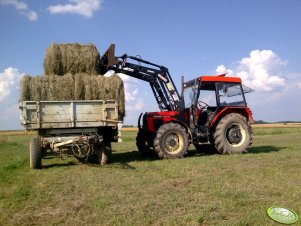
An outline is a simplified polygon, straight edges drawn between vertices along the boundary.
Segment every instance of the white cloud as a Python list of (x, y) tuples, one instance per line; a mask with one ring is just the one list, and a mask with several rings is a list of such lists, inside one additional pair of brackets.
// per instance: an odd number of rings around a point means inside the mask
[(126, 109), (126, 111), (141, 111), (145, 106), (143, 99), (140, 97), (141, 95), (139, 92), (139, 82), (135, 79), (131, 77), (121, 73), (118, 73), (118, 76), (123, 80), (125, 89), (125, 97), (126, 105), (125, 103)]
[(219, 65), (216, 70), (216, 71), (218, 74), (222, 74), (226, 73), (230, 75), (234, 74), (233, 73), (233, 71), (229, 69), (225, 69), (227, 68), (223, 65)]
[(18, 69), (11, 67), (10, 67), (1, 72), (0, 75), (0, 103), (5, 101), (9, 95), (10, 96), (13, 92), (17, 91), (20, 79), (21, 79), (24, 74), (21, 74), (18, 70)]
[[(124, 84), (125, 94), (126, 107), (126, 111), (141, 111), (145, 105), (143, 101), (139, 96), (141, 96), (139, 93), (138, 86), (139, 88), (139, 82), (135, 79), (125, 74), (119, 73), (117, 73), (119, 77), (123, 80)], [(114, 71), (112, 69), (104, 74), (105, 77), (109, 77), (114, 75)]]
[(24, 12), (20, 12), (21, 14), (27, 17), (30, 21), (34, 21), (38, 19), (38, 14), (34, 11), (26, 11)]
[(64, 4), (52, 5), (48, 7), (48, 11), (52, 14), (63, 14), (67, 13), (72, 14), (76, 14), (87, 17), (92, 17), (94, 13), (95, 12), (101, 9), (102, 0), (69, 0), (69, 3)]
[[(296, 104), (296, 100), (301, 98), (301, 89), (300, 72), (287, 72), (289, 70), (283, 67), (288, 63), (282, 60), (271, 50), (254, 50), (250, 52), (249, 56), (243, 58), (235, 63), (231, 70), (226, 68), (224, 65), (219, 65), (216, 69), (217, 73), (222, 73), (231, 71), (233, 72), (232, 76), (239, 76), (243, 81), (243, 83), (256, 90), (255, 92), (247, 95), (246, 98), (249, 106), (252, 110), (253, 114), (255, 120), (262, 120), (272, 122), (291, 120), (292, 121), (300, 121), (300, 116), (301, 106)], [(281, 72), (284, 68), (286, 72)]]
[(145, 104), (142, 98), (137, 98), (139, 99), (135, 100), (135, 102), (131, 104), (128, 104), (128, 106), (126, 106), (126, 110), (129, 111), (139, 111), (139, 112), (143, 110), (145, 106)]
[(13, 6), (18, 10), (20, 14), (26, 16), (30, 21), (34, 21), (38, 19), (38, 14), (34, 11), (30, 10), (25, 2), (17, 0), (0, 0), (0, 4), (3, 5), (9, 5)]
[(8, 68), (1, 72), (0, 73), (0, 116), (1, 114), (0, 121), (0, 130), (15, 129), (20, 129), (19, 114), (18, 104), (19, 90), (19, 83), (21, 79), (24, 74), (20, 73), (18, 69), (12, 67), (8, 67)]
[(235, 73), (239, 77), (240, 77), (245, 84), (257, 90), (266, 91), (274, 91), (280, 88), (284, 88), (286, 81), (284, 77), (276, 74), (273, 72), (281, 66), (285, 65), (287, 63), (281, 60), (273, 51), (269, 50), (253, 50), (248, 57), (242, 58), (238, 63), (237, 67), (233, 70), (228, 69), (223, 65), (218, 66), (216, 70), (219, 73), (229, 72), (229, 74)]

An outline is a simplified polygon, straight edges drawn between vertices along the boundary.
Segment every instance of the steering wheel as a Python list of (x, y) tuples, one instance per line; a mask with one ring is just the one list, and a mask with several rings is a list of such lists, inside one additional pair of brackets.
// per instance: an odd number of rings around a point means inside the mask
[(207, 103), (202, 101), (198, 101), (198, 105), (197, 103), (199, 109), (202, 110), (208, 107), (209, 107), (209, 103), (208, 105)]

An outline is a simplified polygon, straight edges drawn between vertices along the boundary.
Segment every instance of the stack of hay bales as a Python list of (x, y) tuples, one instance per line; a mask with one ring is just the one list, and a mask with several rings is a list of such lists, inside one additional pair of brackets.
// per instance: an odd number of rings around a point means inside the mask
[(49, 101), (72, 100), (117, 100), (120, 119), (122, 121), (125, 114), (125, 105), (124, 86), (122, 81), (118, 75), (114, 75), (110, 77), (106, 77), (99, 75), (100, 63), (100, 57), (95, 45), (63, 44), (53, 44), (47, 49), (44, 64), (45, 75), (32, 77), (27, 75), (23, 76), (20, 85), (20, 101), (40, 101), (45, 100)]

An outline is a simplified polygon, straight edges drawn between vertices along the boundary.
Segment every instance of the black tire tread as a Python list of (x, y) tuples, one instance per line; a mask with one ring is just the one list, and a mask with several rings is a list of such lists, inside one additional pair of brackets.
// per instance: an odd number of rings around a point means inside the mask
[(34, 137), (36, 138), (32, 138), (30, 142), (30, 161), (30, 167), (33, 169), (41, 169), (42, 167), (42, 152), (40, 142), (40, 138), (38, 137)]
[[(176, 123), (168, 123), (163, 125), (158, 129), (157, 134), (154, 140), (154, 149), (160, 159), (167, 159), (178, 158), (183, 157), (186, 153), (188, 146), (188, 139), (186, 131), (182, 126)], [(183, 151), (182, 151), (176, 155), (173, 156), (166, 154), (166, 152), (162, 149), (160, 144), (163, 136), (168, 130), (178, 130), (183, 135), (184, 139), (184, 146)]]
[(112, 154), (111, 143), (104, 143), (106, 144), (102, 144), (101, 147), (102, 151), (101, 149), (99, 155), (100, 156), (99, 160), (99, 164), (101, 165), (105, 165), (109, 163), (110, 163)]
[(139, 152), (143, 157), (157, 157), (157, 154), (152, 148), (148, 147), (146, 138), (148, 137), (142, 129), (139, 129), (139, 130), (136, 137), (136, 145)]
[[(247, 152), (246, 148), (251, 146), (253, 141), (252, 134), (253, 136), (251, 125), (250, 127), (250, 123), (243, 115), (236, 113), (230, 113), (222, 118), (218, 123), (215, 129), (214, 134), (214, 139), (215, 147), (219, 153), (224, 154), (245, 153)], [(239, 150), (234, 151), (230, 146), (226, 144), (226, 141), (224, 137), (224, 130), (227, 123), (232, 120), (235, 120), (241, 123), (241, 122), (245, 124), (247, 127), (247, 137), (248, 135), (247, 141), (248, 143), (244, 145), (246, 147)]]

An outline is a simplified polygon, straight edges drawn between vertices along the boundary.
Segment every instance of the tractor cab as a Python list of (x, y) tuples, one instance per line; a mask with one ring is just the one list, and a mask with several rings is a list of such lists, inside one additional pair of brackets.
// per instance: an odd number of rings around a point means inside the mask
[(247, 103), (245, 98), (245, 94), (253, 91), (252, 89), (242, 84), (240, 78), (236, 77), (226, 77), (226, 74), (215, 76), (202, 76), (184, 83), (183, 84), (185, 104), (185, 108), (184, 112), (186, 125), (189, 125), (195, 146), (198, 147), (204, 143), (213, 143), (213, 138), (212, 134), (215, 129), (218, 122), (226, 115), (235, 113), (244, 117), (248, 121), (253, 122), (251, 110), (247, 107)]

